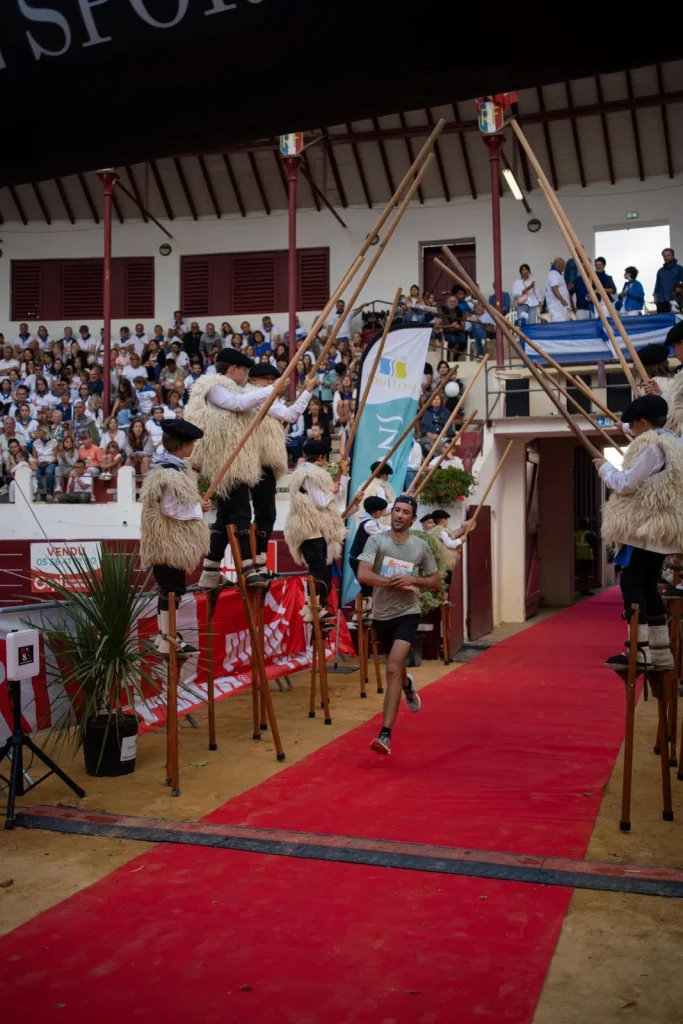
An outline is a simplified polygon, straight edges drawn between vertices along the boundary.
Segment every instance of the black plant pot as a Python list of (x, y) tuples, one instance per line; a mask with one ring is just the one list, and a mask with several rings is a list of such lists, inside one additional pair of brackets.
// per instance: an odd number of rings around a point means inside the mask
[(91, 776), (102, 777), (115, 777), (130, 774), (135, 771), (138, 727), (138, 721), (135, 715), (119, 712), (114, 715), (104, 715), (93, 716), (88, 720), (84, 734), (83, 747), (86, 773)]

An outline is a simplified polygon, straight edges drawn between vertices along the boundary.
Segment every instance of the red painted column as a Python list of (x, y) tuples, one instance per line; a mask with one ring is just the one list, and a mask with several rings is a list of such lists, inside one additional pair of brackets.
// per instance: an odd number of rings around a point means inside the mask
[[(502, 264), (500, 210), (500, 154), (505, 140), (503, 135), (494, 134), (484, 136), (484, 140), (488, 148), (491, 174), (492, 202), (492, 222), (495, 306), (502, 311)], [(498, 327), (496, 333), (496, 361), (498, 366), (502, 366), (504, 362), (504, 350), (502, 333)]]
[(113, 167), (97, 171), (103, 190), (104, 214), (103, 218), (104, 234), (103, 285), (103, 309), (104, 345), (103, 380), (104, 384), (103, 393), (103, 410), (105, 418), (110, 413), (111, 403), (110, 386), (111, 382), (110, 361), (111, 335), (111, 271), (112, 249), (112, 196), (114, 185), (118, 177)]
[[(290, 157), (283, 160), (288, 183), (288, 302), (289, 320), (288, 324), (289, 338), (289, 356), (290, 362), (297, 350), (296, 333), (296, 313), (298, 286), (298, 274), (296, 236), (297, 198), (297, 181), (301, 163), (300, 157)], [(289, 392), (292, 399), (296, 398), (296, 376), (292, 373), (289, 383)]]

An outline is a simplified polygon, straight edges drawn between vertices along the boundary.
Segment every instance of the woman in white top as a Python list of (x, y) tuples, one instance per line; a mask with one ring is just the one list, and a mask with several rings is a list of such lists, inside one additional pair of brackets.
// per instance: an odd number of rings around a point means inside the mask
[(117, 443), (121, 451), (125, 451), (126, 445), (126, 435), (124, 431), (119, 428), (116, 417), (113, 416), (108, 418), (106, 425), (106, 429), (101, 433), (100, 446), (104, 451), (113, 440)]
[(542, 295), (532, 275), (528, 264), (522, 264), (519, 269), (520, 278), (515, 281), (512, 288), (512, 298), (520, 320), (532, 324), (537, 322), (538, 310), (542, 301)]

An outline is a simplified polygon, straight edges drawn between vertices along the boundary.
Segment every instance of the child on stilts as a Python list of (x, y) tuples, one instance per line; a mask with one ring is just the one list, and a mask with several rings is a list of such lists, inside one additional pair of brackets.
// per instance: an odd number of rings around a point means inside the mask
[[(144, 480), (141, 492), (141, 562), (144, 568), (151, 568), (159, 588), (157, 649), (163, 654), (169, 653), (169, 594), (174, 593), (178, 605), (186, 591), (186, 574), (195, 570), (207, 549), (209, 541), (209, 527), (203, 516), (211, 507), (211, 502), (203, 502), (197, 486), (195, 474), (188, 468), (186, 460), (190, 457), (195, 443), (203, 437), (203, 431), (191, 423), (181, 420), (164, 420), (162, 442), (164, 451), (156, 455)], [(176, 634), (177, 653), (187, 655), (197, 653), (199, 649), (185, 642), (180, 634)]]

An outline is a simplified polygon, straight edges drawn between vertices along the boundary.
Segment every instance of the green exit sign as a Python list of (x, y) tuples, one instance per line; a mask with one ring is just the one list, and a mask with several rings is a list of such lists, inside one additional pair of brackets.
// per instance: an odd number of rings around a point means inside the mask
[(626, 219), (632, 220), (633, 219), (637, 219), (639, 215), (637, 211), (631, 211), (626, 213)]

